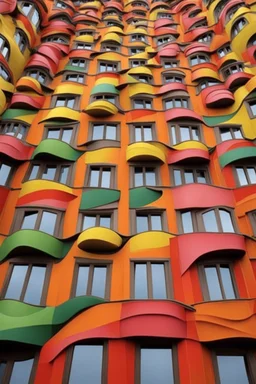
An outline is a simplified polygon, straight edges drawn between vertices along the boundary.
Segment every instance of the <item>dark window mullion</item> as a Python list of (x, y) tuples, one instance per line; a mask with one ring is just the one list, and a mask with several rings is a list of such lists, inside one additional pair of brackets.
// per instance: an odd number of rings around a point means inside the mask
[(153, 299), (153, 286), (152, 273), (151, 262), (147, 262), (147, 281), (148, 293), (148, 297), (149, 299)]
[(32, 270), (32, 265), (30, 265), (32, 264), (28, 265), (28, 267), (25, 278), (23, 284), (23, 285), (20, 296), (20, 301), (24, 301), (25, 296), (27, 289), (28, 285)]
[(99, 188), (102, 187), (102, 181), (103, 167), (99, 167), (99, 173), (98, 186)]
[(90, 264), (89, 269), (88, 279), (87, 288), (86, 295), (92, 295), (92, 289), (93, 279), (94, 269), (94, 265)]
[(220, 209), (214, 209), (213, 212), (214, 212), (217, 224), (217, 225), (219, 232), (224, 232), (223, 229), (223, 228), (220, 215), (219, 210)]
[(219, 282), (220, 289), (222, 294), (222, 299), (224, 299), (225, 301), (226, 297), (225, 292), (221, 276), (220, 269), (220, 264), (216, 264), (216, 269)]

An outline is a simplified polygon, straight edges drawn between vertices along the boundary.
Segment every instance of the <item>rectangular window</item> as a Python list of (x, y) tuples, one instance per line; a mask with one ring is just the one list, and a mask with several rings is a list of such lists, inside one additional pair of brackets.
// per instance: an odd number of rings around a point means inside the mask
[(117, 140), (118, 138), (118, 128), (119, 128), (117, 124), (108, 123), (94, 124), (93, 122), (92, 127), (91, 140)]
[(12, 171), (12, 167), (10, 165), (0, 162), (0, 185), (5, 186), (6, 186), (10, 183), (11, 179)]
[(68, 367), (69, 371), (65, 377), (63, 382), (66, 384), (76, 384), (80, 383), (103, 384), (105, 380), (104, 379), (107, 375), (104, 368), (107, 364), (104, 364), (104, 349), (103, 345), (76, 345), (69, 351), (71, 352), (68, 357), (68, 361), (66, 365)]
[(65, 128), (46, 128), (45, 134), (45, 138), (48, 139), (55, 139), (60, 140), (69, 144), (73, 143), (74, 138), (75, 134), (75, 129), (72, 127), (67, 127)]
[(201, 167), (197, 166), (192, 168), (193, 167), (179, 167), (173, 166), (171, 169), (171, 178), (173, 182), (173, 185), (177, 186), (186, 184), (195, 183), (211, 184), (211, 182), (208, 169), (206, 168)]
[(145, 213), (145, 214), (137, 212), (136, 215), (136, 233), (138, 233), (148, 231), (163, 231), (164, 226), (163, 219), (163, 213)]
[(89, 174), (88, 179), (86, 184), (88, 187), (105, 188), (114, 188), (115, 186), (115, 168), (113, 167), (93, 166), (89, 166)]
[(154, 383), (163, 384), (174, 384), (178, 382), (177, 377), (177, 363), (174, 359), (174, 348), (155, 348), (141, 347), (139, 351), (139, 355), (138, 360), (139, 360), (137, 376), (137, 380), (136, 384), (156, 384)]
[(132, 170), (132, 186), (134, 187), (147, 186), (156, 186), (157, 184), (158, 175), (157, 173), (157, 169), (156, 167), (152, 167), (146, 166), (140, 167), (134, 166), (136, 167), (132, 167), (131, 172)]
[(179, 65), (179, 61), (175, 60), (167, 59), (163, 59), (162, 62), (162, 64), (165, 69), (174, 68), (178, 67)]
[(75, 269), (74, 278), (74, 297), (87, 295), (88, 296), (95, 296), (107, 299), (109, 299), (110, 292), (111, 268), (111, 263), (101, 262), (94, 263), (90, 260), (87, 264), (83, 259), (83, 262), (76, 265)]
[(92, 227), (102, 227), (109, 228), (113, 229), (114, 225), (114, 216), (113, 212), (108, 212), (93, 214), (87, 213), (89, 214), (84, 214), (82, 220), (82, 231)]
[(45, 305), (49, 281), (50, 270), (50, 266), (45, 264), (18, 264), (10, 263), (9, 270), (7, 275), (7, 279), (4, 285), (3, 291), (1, 296), (6, 299), (12, 299), (22, 301), (30, 304), (39, 305)]
[(145, 48), (143, 47), (137, 47), (139, 48), (132, 47), (134, 48), (130, 48), (130, 55), (138, 54), (141, 53), (145, 52)]
[(99, 100), (105, 100), (111, 103), (115, 104), (116, 102), (117, 97), (115, 95), (103, 94), (97, 94), (99, 95), (92, 96), (92, 101)]
[(194, 141), (202, 141), (201, 129), (199, 125), (194, 125), (196, 124), (190, 125), (177, 125), (179, 124), (173, 125), (173, 124), (169, 126), (169, 128), (170, 136), (172, 145), (175, 145), (181, 142), (193, 140)]
[(252, 184), (256, 184), (256, 166), (242, 165), (241, 166), (237, 166), (234, 168), (236, 173), (236, 177), (238, 182), (238, 185), (242, 186)]
[(50, 180), (61, 183), (66, 184), (70, 182), (71, 176), (72, 168), (70, 164), (33, 164), (30, 170), (28, 180), (39, 179)]
[(14, 219), (13, 231), (21, 229), (30, 229), (37, 230), (56, 236), (60, 235), (61, 229), (61, 224), (62, 212), (54, 212), (42, 209), (25, 209), (27, 210), (17, 209), (17, 215)]
[(163, 77), (163, 82), (167, 84), (170, 83), (183, 83), (184, 81), (184, 77), (182, 76), (171, 74), (164, 74)]
[(222, 58), (223, 57), (227, 55), (228, 53), (232, 52), (231, 47), (228, 45), (225, 46), (221, 48), (217, 51), (218, 56)]
[(101, 51), (114, 52), (119, 52), (120, 50), (120, 46), (116, 44), (104, 43), (102, 43), (101, 46)]
[(173, 98), (165, 100), (164, 101), (164, 107), (165, 109), (182, 108), (189, 108), (189, 99), (187, 98), (182, 98), (176, 97), (178, 98)]
[(145, 60), (130, 60), (130, 67), (132, 68), (140, 66), (145, 66), (146, 62)]
[(70, 60), (70, 65), (74, 66), (75, 67), (85, 68), (86, 66), (86, 60), (84, 59), (77, 58), (75, 59), (76, 58)]
[(65, 97), (63, 97), (57, 96), (53, 107), (65, 107), (72, 108), (72, 110), (75, 106), (77, 99), (75, 96)]
[(156, 139), (155, 128), (153, 124), (136, 124), (132, 126), (131, 135), (131, 141), (139, 142), (144, 141), (152, 141)]
[(99, 72), (117, 72), (119, 69), (119, 63), (109, 62), (99, 62)]
[(78, 74), (69, 74), (65, 76), (65, 81), (77, 82), (83, 84), (84, 82), (84, 75)]
[(133, 99), (133, 108), (136, 109), (152, 109), (152, 100), (148, 99)]
[(75, 49), (82, 50), (92, 50), (92, 44), (86, 43), (76, 43), (75, 45)]
[(218, 127), (220, 140), (222, 142), (229, 140), (239, 139), (243, 139), (243, 137), (242, 132), (240, 127)]
[(232, 267), (229, 263), (209, 263), (200, 266), (201, 281), (205, 300), (220, 300), (235, 299), (238, 297)]
[(250, 116), (253, 118), (254, 117), (256, 117), (256, 100), (252, 100), (248, 102)]
[(28, 131), (28, 126), (22, 123), (2, 123), (0, 127), (0, 134), (9, 135), (9, 136), (13, 136), (19, 139), (25, 139)]
[(237, 355), (236, 354), (232, 355), (226, 355), (217, 353), (216, 356), (217, 363), (216, 375), (216, 384), (230, 384), (232, 383), (251, 384), (255, 383), (255, 376), (253, 368), (255, 361), (254, 357), (252, 357), (253, 360), (252, 365), (249, 360), (245, 354)]
[(131, 285), (132, 289), (132, 298), (139, 299), (170, 299), (172, 296), (170, 280), (170, 268), (169, 261), (159, 261), (136, 261), (132, 262), (131, 267), (132, 268), (131, 272), (132, 281)]
[(28, 358), (30, 359), (14, 361), (13, 360), (0, 362), (0, 382), (2, 383), (17, 384), (15, 383), (22, 384), (32, 384), (36, 367), (35, 358)]

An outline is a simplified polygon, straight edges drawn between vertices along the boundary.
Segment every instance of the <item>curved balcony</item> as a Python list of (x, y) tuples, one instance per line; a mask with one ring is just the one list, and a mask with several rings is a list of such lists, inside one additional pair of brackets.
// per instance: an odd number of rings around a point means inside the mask
[[(50, 59), (51, 52), (54, 59), (55, 57), (53, 49), (50, 49), (50, 47), (44, 47), (40, 49), (43, 51), (42, 54), (36, 53), (32, 55), (30, 59), (25, 68), (27, 69), (33, 67), (33, 68), (37, 67), (41, 67), (48, 70), (50, 74), (54, 74), (57, 70), (59, 61), (60, 60), (58, 57), (56, 62)], [(47, 56), (43, 56), (43, 55), (44, 50), (45, 51), (47, 52)]]
[(155, 94), (155, 90), (154, 90), (153, 86), (139, 82), (139, 83), (129, 85), (129, 96), (132, 97), (133, 97), (140, 94), (153, 95)]
[(108, 101), (104, 100), (98, 100), (91, 103), (90, 103), (84, 111), (89, 115), (95, 117), (106, 117), (117, 114), (118, 113), (118, 109), (115, 105)]
[(178, 91), (183, 91), (187, 92), (187, 86), (185, 84), (179, 83), (175, 83), (175, 82), (173, 83), (166, 84), (162, 86), (161, 86), (157, 93), (157, 94), (162, 95), (169, 92)]
[(208, 151), (206, 147), (206, 149), (195, 149), (191, 148), (193, 149), (174, 150), (168, 153), (167, 164), (172, 164), (188, 160), (189, 158), (191, 162), (193, 160), (199, 162), (203, 162), (207, 161), (208, 162), (210, 160), (210, 156)]
[(33, 154), (32, 159), (45, 158), (53, 157), (54, 158), (58, 158), (70, 161), (75, 161), (84, 153), (74, 149), (68, 144), (62, 141), (55, 139), (46, 139), (42, 141), (41, 141), (35, 150)]
[(226, 88), (224, 85), (215, 85), (202, 90), (201, 95), (205, 103), (208, 108), (224, 108), (232, 105), (235, 101), (235, 99), (232, 93), (228, 90)]
[(64, 121), (68, 120), (69, 121), (80, 121), (80, 112), (74, 110), (67, 107), (57, 107), (52, 109), (51, 109), (41, 121), (41, 122), (52, 121), (50, 120)]
[(138, 142), (136, 143), (131, 144), (127, 147), (126, 154), (126, 160), (129, 161), (159, 161), (163, 163), (167, 162), (166, 161), (166, 155), (164, 146), (160, 144), (151, 144), (144, 142)]
[(139, 188), (134, 188), (129, 191), (129, 207), (135, 209), (133, 208), (137, 208), (142, 207), (151, 203), (161, 198), (161, 197), (163, 193), (161, 190), (156, 190), (152, 189), (149, 187), (137, 187)]
[(189, 109), (185, 108), (173, 108), (166, 111), (165, 112), (165, 118), (167, 122), (172, 120), (179, 119), (184, 119), (195, 120), (199, 121), (203, 123), (203, 121), (201, 116), (195, 112)]
[(0, 153), (4, 154), (18, 161), (24, 161), (30, 159), (34, 149), (34, 147), (25, 144), (21, 141), (15, 137), (6, 135), (0, 135)]
[(225, 82), (226, 87), (230, 89), (239, 87), (247, 83), (253, 76), (254, 75), (247, 73), (243, 72), (239, 72), (237, 73), (231, 74)]
[(45, 96), (35, 96), (31, 97), (24, 94), (21, 94), (15, 93), (12, 98), (9, 107), (11, 108), (15, 108), (34, 109), (39, 110), (43, 105), (45, 100)]
[(219, 156), (219, 161), (222, 168), (223, 168), (229, 164), (236, 161), (245, 159), (250, 158), (255, 158), (256, 156), (256, 147), (254, 146), (246, 146), (242, 144), (243, 146), (231, 150), (226, 152)]
[(67, 244), (46, 233), (40, 231), (34, 230), (19, 230), (7, 237), (3, 242), (0, 248), (0, 261), (4, 260), (11, 255), (18, 254), (21, 249), (29, 252), (34, 251), (40, 252), (56, 259), (60, 259), (64, 258), (69, 249), (71, 244)]
[(1, 0), (0, 7), (0, 14), (7, 14), (11, 13), (15, 10), (16, 6), (16, 0), (13, 0), (9, 1), (3, 0), (2, 2)]
[(97, 188), (96, 189), (88, 190), (82, 193), (82, 196), (80, 204), (80, 209), (83, 210), (90, 209), (98, 207), (112, 203), (119, 201), (120, 197), (120, 191), (111, 189)]
[(89, 228), (83, 231), (79, 236), (77, 240), (78, 247), (83, 250), (89, 252), (113, 252), (120, 248), (122, 244), (122, 240), (121, 236), (114, 231), (108, 228), (100, 227), (96, 227), (92, 228)]
[(35, 79), (28, 76), (23, 76), (23, 77), (19, 79), (16, 85), (16, 89), (20, 92), (34, 92), (40, 95), (44, 94), (43, 93), (42, 87), (38, 80)]
[(170, 243), (170, 239), (174, 237), (175, 236), (171, 234), (166, 232), (160, 231), (147, 231), (149, 232), (144, 232), (134, 235), (129, 241), (129, 251), (131, 252), (135, 252), (147, 249), (153, 249), (157, 248), (168, 247)]

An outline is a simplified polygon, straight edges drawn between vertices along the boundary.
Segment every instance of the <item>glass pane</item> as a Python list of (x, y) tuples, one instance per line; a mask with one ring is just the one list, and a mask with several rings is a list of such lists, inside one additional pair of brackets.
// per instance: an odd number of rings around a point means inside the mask
[(199, 141), (200, 137), (199, 139), (199, 132), (197, 128), (192, 128), (192, 140), (193, 140)]
[(236, 298), (232, 281), (232, 279), (229, 267), (220, 266), (220, 270), (222, 282), (223, 285), (226, 298), (227, 299), (234, 299)]
[(31, 360), (21, 361), (15, 362), (13, 368), (9, 384), (25, 384), (29, 383), (29, 380), (33, 364), (34, 360), (35, 359), (29, 359)]
[(38, 212), (26, 212), (22, 224), (21, 229), (34, 229), (36, 221), (38, 214)]
[(206, 233), (207, 232), (219, 232), (219, 230), (217, 224), (215, 213), (212, 209), (211, 211), (202, 214), (202, 216), (203, 220)]
[(143, 169), (140, 167), (135, 167), (134, 174), (134, 183), (135, 187), (142, 186), (143, 184)]
[(151, 141), (153, 140), (152, 133), (152, 129), (150, 128), (144, 128), (144, 140), (147, 141)]
[(254, 168), (252, 167), (248, 167), (247, 170), (249, 178), (251, 184), (255, 184), (256, 182), (256, 173)]
[(222, 226), (223, 232), (234, 232), (233, 222), (232, 224), (232, 222), (230, 213), (224, 210), (219, 210), (220, 218)]
[(60, 130), (58, 129), (54, 130), (49, 130), (47, 133), (47, 138), (58, 139), (60, 134)]
[(101, 187), (108, 188), (110, 188), (111, 178), (111, 170), (103, 170), (102, 173)]
[(87, 295), (86, 294), (88, 282), (89, 268), (89, 266), (79, 266), (78, 273), (77, 283), (75, 296)]
[(15, 265), (13, 268), (11, 276), (5, 296), (6, 299), (14, 299), (19, 300), (28, 268), (28, 266), (24, 265)]
[(56, 172), (56, 166), (46, 166), (42, 175), (42, 179), (50, 180), (54, 180), (54, 179)]
[(191, 233), (193, 232), (193, 228), (192, 217), (191, 212), (185, 212), (181, 214), (183, 230), (184, 233)]
[(5, 373), (6, 365), (6, 363), (0, 363), (0, 383), (4, 382), (3, 381), (3, 378)]
[(231, 134), (230, 129), (222, 129), (220, 132), (221, 136), (221, 140), (223, 141), (230, 140), (232, 139), (232, 135)]
[(103, 216), (99, 218), (101, 219), (100, 220), (99, 224), (101, 227), (105, 227), (110, 228), (111, 226), (111, 217), (109, 216)]
[(29, 175), (29, 180), (36, 179), (37, 177), (38, 172), (39, 168), (39, 167), (38, 165), (34, 165), (32, 168), (30, 176)]
[(196, 173), (197, 177), (197, 182), (200, 183), (206, 183), (205, 171), (200, 171), (199, 169)]
[(106, 278), (107, 268), (105, 267), (94, 267), (93, 279), (92, 290), (91, 295), (105, 298), (105, 294)]
[(99, 174), (100, 174), (99, 170), (93, 170), (92, 168), (90, 175), (90, 181), (89, 185), (92, 187), (98, 187), (99, 181)]
[(241, 132), (239, 128), (235, 128), (237, 129), (233, 129), (234, 137), (237, 139), (243, 139), (242, 133)]
[(31, 304), (39, 305), (41, 300), (42, 293), (44, 282), (46, 270), (46, 267), (34, 266), (33, 266), (26, 291), (25, 298), (24, 296), (24, 301)]
[(181, 171), (179, 170), (174, 170), (174, 184), (177, 186), (182, 184), (181, 177)]
[(171, 127), (171, 132), (173, 145), (177, 144), (176, 131), (174, 126)]
[(190, 136), (190, 132), (188, 127), (180, 127), (181, 141), (186, 141), (191, 139)]
[(72, 108), (74, 107), (75, 99), (71, 98), (73, 99), (68, 99), (67, 102), (67, 107)]
[(91, 227), (95, 227), (96, 223), (96, 216), (84, 216), (83, 221), (83, 226), (82, 230), (84, 230)]
[(90, 345), (76, 345), (74, 349), (73, 355), (70, 375), (69, 380), (69, 384), (91, 383), (96, 384), (101, 384), (103, 351), (103, 346)]
[(64, 129), (63, 131), (61, 140), (67, 143), (70, 143), (71, 141), (71, 139), (73, 131), (72, 129)]
[(106, 129), (106, 139), (111, 140), (116, 140), (116, 126), (114, 126), (108, 125)]
[(244, 169), (241, 167), (236, 167), (236, 170), (240, 185), (243, 186), (243, 185), (247, 185), (248, 183), (245, 173)]
[(156, 349), (158, 348), (153, 349), (141, 348), (141, 361), (140, 384), (174, 384), (173, 370), (172, 355), (172, 349)]
[(137, 233), (144, 232), (144, 231), (148, 231), (148, 216), (137, 216), (136, 219), (136, 227)]
[(135, 128), (135, 141), (142, 141), (141, 128)]
[(156, 299), (165, 299), (167, 298), (166, 289), (166, 282), (165, 275), (164, 264), (156, 264), (152, 263), (151, 266), (152, 274), (153, 294), (153, 298)]
[(93, 131), (92, 140), (98, 140), (103, 139), (104, 126), (102, 125), (96, 125), (93, 127)]
[(218, 277), (216, 268), (214, 267), (205, 267), (205, 271), (207, 284), (210, 298), (210, 300), (221, 300), (223, 299), (221, 291)]
[(162, 230), (162, 224), (161, 215), (151, 215), (151, 224), (152, 230)]
[(217, 356), (217, 360), (220, 379), (220, 383), (223, 384), (249, 384), (244, 358), (244, 356)]
[(0, 185), (5, 185), (6, 183), (11, 170), (11, 167), (5, 164), (1, 164), (0, 167)]
[(147, 278), (147, 271), (146, 264), (135, 264), (134, 267), (134, 273), (135, 277), (134, 286), (134, 297), (137, 299), (147, 299), (148, 297)]
[(186, 184), (190, 183), (194, 183), (194, 181), (193, 172), (191, 171), (186, 171), (184, 172), (185, 182)]
[(66, 184), (68, 176), (69, 170), (70, 167), (68, 166), (62, 166), (60, 172), (60, 177), (59, 182), (65, 184)]
[(67, 100), (60, 98), (56, 100), (56, 107), (61, 107), (65, 106), (65, 101)]
[(156, 178), (155, 169), (153, 168), (147, 168), (146, 171), (146, 185), (148, 185), (155, 186), (156, 184)]
[(49, 234), (53, 234), (54, 232), (57, 218), (57, 214), (50, 212), (44, 211), (42, 215), (42, 218), (40, 223), (39, 230), (45, 232)]

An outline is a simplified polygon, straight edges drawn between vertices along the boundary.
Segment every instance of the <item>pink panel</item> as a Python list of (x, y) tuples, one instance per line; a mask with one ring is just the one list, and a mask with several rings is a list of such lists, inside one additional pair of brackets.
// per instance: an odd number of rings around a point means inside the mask
[(210, 157), (209, 153), (207, 151), (198, 149), (188, 149), (186, 150), (173, 150), (168, 153), (168, 157), (167, 160), (168, 164), (172, 164), (184, 160), (191, 158), (204, 160), (209, 161)]

